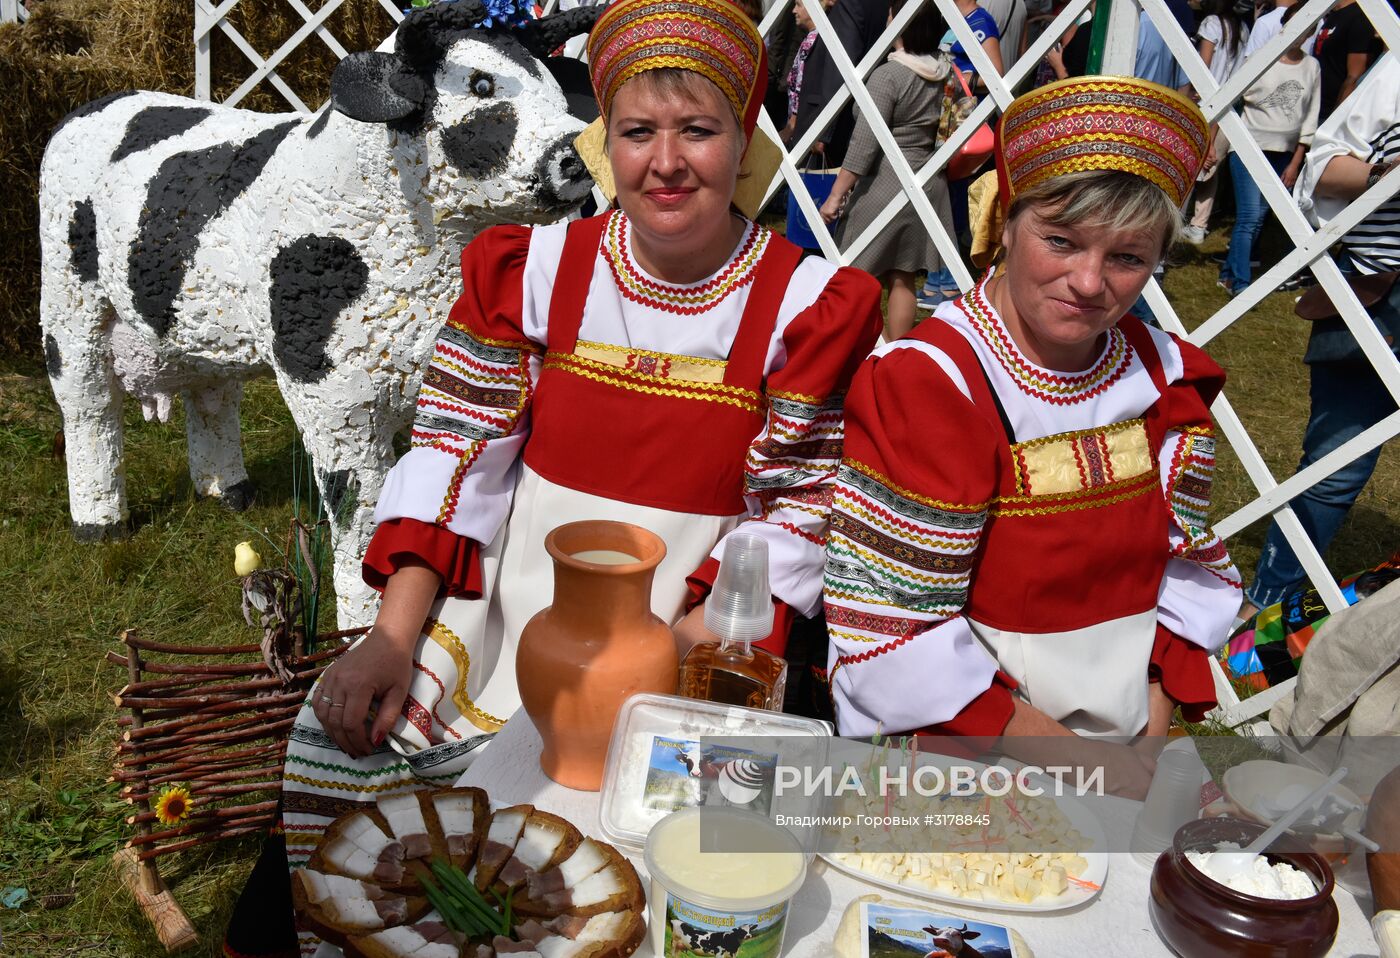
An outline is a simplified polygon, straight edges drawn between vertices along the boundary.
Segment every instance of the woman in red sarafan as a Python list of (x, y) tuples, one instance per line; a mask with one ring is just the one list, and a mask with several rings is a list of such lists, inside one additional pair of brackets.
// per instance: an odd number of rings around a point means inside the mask
[(879, 285), (868, 275), (812, 258), (752, 220), (778, 155), (775, 146), (754, 133), (767, 75), (763, 44), (751, 20), (727, 0), (621, 0), (602, 13), (588, 40), (588, 60), (602, 118), (579, 137), (578, 150), (614, 207), (599, 217), (539, 228), (500, 225), (481, 234), (462, 254), (463, 291), (438, 339), (420, 392), (411, 448), (391, 472), (377, 508), (378, 528), (364, 561), (366, 580), (384, 591), (381, 611), (371, 633), (329, 669), (293, 728), (285, 773), (284, 816), (290, 865), (303, 865), (328, 822), (355, 804), (403, 787), (450, 784), (518, 706), (514, 652), (522, 626), (552, 595), (552, 566), (543, 545), (551, 528), (578, 519), (619, 519), (648, 528), (665, 540), (668, 556), (657, 569), (651, 607), (685, 640), (699, 636), (697, 602), (709, 591), (727, 535), (738, 527), (768, 540), (777, 626), (768, 646), (780, 653), (791, 618), (819, 610), (827, 510), (841, 449), (843, 394), (880, 331)]
[[(974, 735), (1164, 735), (1176, 706), (1195, 719), (1215, 703), (1207, 656), (1222, 644), (1239, 603), (1239, 576), (1206, 520), (1214, 455), (1209, 405), (1223, 384), (1223, 373), (1202, 351), (1127, 314), (1180, 228), (1180, 210), (1208, 146), (1206, 122), (1192, 102), (1166, 87), (1129, 78), (1089, 77), (1052, 83), (1020, 98), (1004, 113), (998, 132), (998, 172), (1006, 219), (999, 261), (965, 296), (944, 305), (909, 337), (878, 349), (857, 376), (847, 403), (847, 442), (834, 500), (825, 585), (832, 690), (841, 734), (916, 732)], [(1152, 760), (1120, 770), (1124, 791), (1145, 789)]]

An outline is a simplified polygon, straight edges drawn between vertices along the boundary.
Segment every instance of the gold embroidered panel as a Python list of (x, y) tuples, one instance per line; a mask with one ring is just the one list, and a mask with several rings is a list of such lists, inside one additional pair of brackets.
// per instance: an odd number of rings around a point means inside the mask
[(723, 383), (727, 364), (725, 360), (694, 357), (579, 340), (572, 355), (599, 363), (659, 378), (704, 383)]
[(1136, 419), (1101, 428), (1061, 434), (1014, 445), (1012, 449), (1017, 493), (1024, 496), (1063, 496), (1067, 494), (1105, 492), (1155, 470), (1144, 420)]

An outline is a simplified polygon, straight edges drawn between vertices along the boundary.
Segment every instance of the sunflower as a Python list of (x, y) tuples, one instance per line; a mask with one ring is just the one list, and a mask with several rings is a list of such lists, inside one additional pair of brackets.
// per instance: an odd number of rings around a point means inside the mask
[(167, 786), (159, 795), (155, 808), (155, 815), (161, 823), (168, 825), (176, 824), (189, 816), (192, 808), (192, 798), (189, 789), (184, 786)]

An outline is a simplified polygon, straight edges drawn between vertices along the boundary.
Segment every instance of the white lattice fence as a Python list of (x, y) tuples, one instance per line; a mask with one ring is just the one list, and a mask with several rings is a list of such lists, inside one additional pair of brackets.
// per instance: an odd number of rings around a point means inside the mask
[(29, 13), (22, 0), (0, 0), (0, 23), (12, 22), (23, 23), (28, 19)]
[[(767, 191), (770, 202), (786, 182), (828, 258), (849, 264), (909, 202), (963, 289), (974, 280), (924, 195), (924, 185), (941, 170), (981, 122), (995, 120), (1058, 37), (1089, 8), (1090, 0), (1070, 0), (1019, 59), (999, 77), (952, 0), (933, 0), (991, 91), (951, 140), (942, 144), (924, 167), (912, 170), (897, 147), (892, 133), (877, 112), (863, 82), (918, 10), (918, 0), (910, 0), (897, 13), (872, 51), (852, 64), (820, 4), (809, 3), (809, 12), (845, 83), (804, 135), (786, 149), (784, 164)], [(1342, 316), (1393, 396), (1400, 402), (1400, 365), (1326, 252), (1346, 231), (1400, 191), (1400, 175), (1383, 178), (1320, 232), (1309, 225), (1231, 106), (1297, 38), (1310, 31), (1334, 0), (1308, 0), (1282, 32), (1242, 65), (1223, 87), (1219, 87), (1163, 0), (1111, 0), (1103, 73), (1132, 74), (1140, 10), (1145, 10), (1198, 92), (1206, 117), (1222, 126), (1295, 248), (1191, 333), (1154, 279), (1145, 294), (1162, 326), (1205, 348), (1295, 272), (1308, 267), (1341, 309)], [(904, 189), (860, 236), (838, 250), (801, 182), (796, 166), (820, 133), (852, 99), (869, 123)], [(1301, 492), (1400, 433), (1400, 411), (1393, 414), (1300, 473), (1280, 480), (1274, 476), (1229, 400), (1227, 391), (1212, 408), (1220, 431), (1239, 458), (1258, 496), (1216, 524), (1226, 538), (1275, 515), (1310, 579), (1334, 612), (1347, 604), (1288, 503)], [(233, 103), (266, 78), (299, 110), (308, 109), (277, 74), (276, 68), (298, 44), (316, 36), (339, 56), (346, 54), (323, 23), (343, 0), (330, 0), (313, 14), (300, 0), (288, 0), (306, 24), (264, 61), (224, 18), (239, 0), (196, 0), (197, 94), (209, 98), (209, 44), (213, 30), (220, 30), (246, 54), (255, 70), (227, 101)], [(1224, 720), (1233, 724), (1259, 714), (1284, 690), (1276, 688), (1240, 703), (1220, 676)], [(1357, 0), (1390, 50), (1400, 50), (1400, 18), (1385, 0)], [(791, 3), (779, 1), (768, 9), (759, 28), (767, 36), (782, 17), (791, 16)], [(759, 124), (777, 141), (776, 128), (763, 113)], [(396, 21), (403, 17), (390, 0), (379, 0)]]
[[(214, 31), (219, 31), (247, 58), (254, 70), (223, 102), (230, 106), (236, 105), (263, 80), (268, 81), (299, 112), (312, 112), (295, 91), (277, 72), (277, 68), (298, 46), (314, 37), (324, 44), (339, 58), (344, 58), (348, 52), (325, 25), (328, 19), (346, 0), (328, 0), (314, 13), (300, 0), (284, 0), (305, 22), (265, 60), (228, 20), (228, 16), (241, 0), (226, 0), (217, 4), (208, 0), (195, 0), (195, 96), (201, 99), (211, 99), (211, 50)], [(396, 24), (403, 19), (403, 12), (390, 0), (378, 0)]]

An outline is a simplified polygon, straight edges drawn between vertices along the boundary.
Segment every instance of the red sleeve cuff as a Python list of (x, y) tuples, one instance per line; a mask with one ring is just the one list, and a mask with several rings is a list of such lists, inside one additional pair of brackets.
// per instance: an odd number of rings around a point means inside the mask
[(1203, 648), (1185, 640), (1159, 623), (1148, 667), (1148, 682), (1160, 682), (1167, 696), (1179, 706), (1185, 719), (1191, 722), (1199, 722), (1218, 704), (1209, 662), (1209, 655)]
[[(791, 627), (797, 616), (794, 610), (783, 601), (775, 597), (773, 629), (769, 635), (753, 645), (780, 657), (784, 655)], [(720, 561), (711, 556), (697, 569), (687, 577), (688, 595), (684, 608), (688, 613), (701, 604), (709, 594), (719, 571)]]
[(382, 592), (389, 577), (410, 559), (422, 562), (439, 574), (443, 583), (443, 594), (472, 599), (480, 598), (482, 593), (482, 575), (478, 543), (436, 525), (410, 518), (386, 520), (377, 526), (362, 563), (362, 578), (370, 587)]
[(1010, 692), (1019, 686), (1017, 682), (999, 669), (994, 675), (992, 684), (964, 707), (959, 713), (950, 720), (917, 730), (915, 734), (967, 737), (996, 737), (1003, 733), (1014, 712), (1014, 702)]

